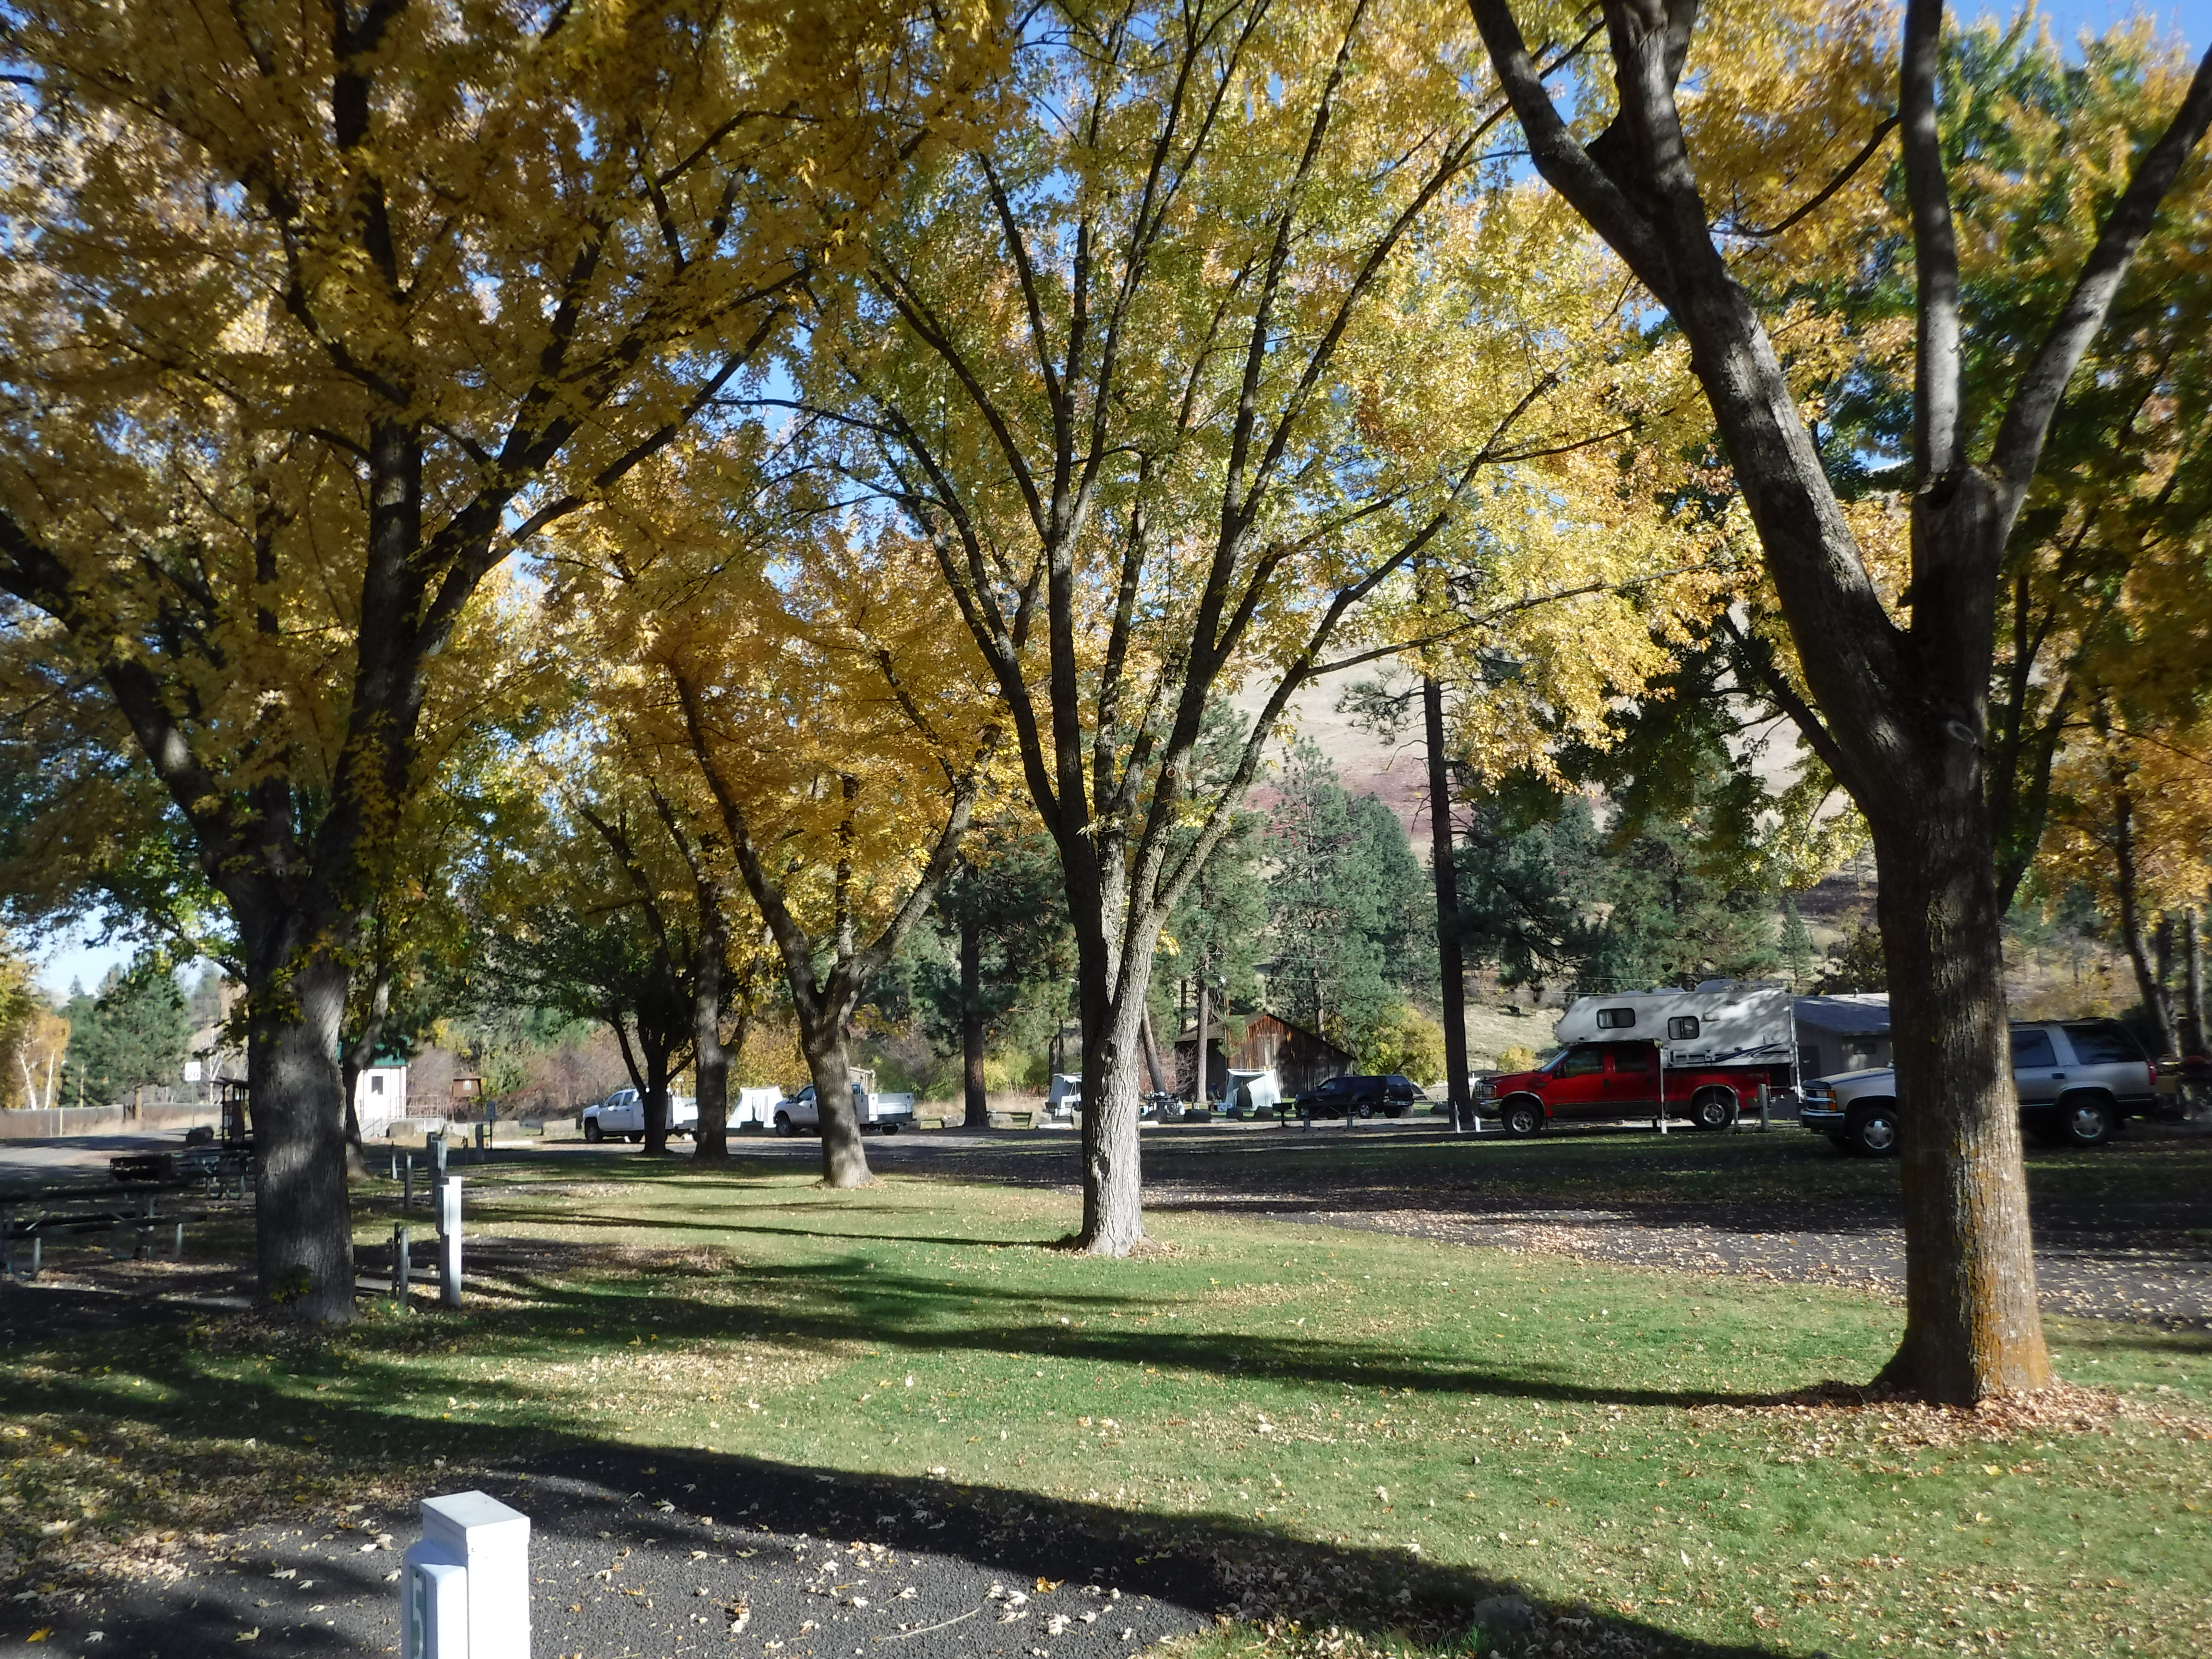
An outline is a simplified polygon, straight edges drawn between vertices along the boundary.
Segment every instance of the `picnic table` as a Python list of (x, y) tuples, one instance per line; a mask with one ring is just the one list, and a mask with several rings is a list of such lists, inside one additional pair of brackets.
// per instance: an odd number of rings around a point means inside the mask
[[(181, 1257), (186, 1224), (207, 1219), (210, 1209), (193, 1202), (210, 1197), (207, 1176), (187, 1173), (152, 1179), (137, 1176), (99, 1186), (61, 1186), (0, 1193), (0, 1244), (4, 1244), (7, 1276), (12, 1279), (36, 1278), (42, 1269), (44, 1248), (48, 1240), (126, 1237), (129, 1255), (140, 1261), (152, 1256), (157, 1239), (167, 1238), (173, 1256)], [(213, 1195), (219, 1200), (224, 1194), (219, 1188)]]

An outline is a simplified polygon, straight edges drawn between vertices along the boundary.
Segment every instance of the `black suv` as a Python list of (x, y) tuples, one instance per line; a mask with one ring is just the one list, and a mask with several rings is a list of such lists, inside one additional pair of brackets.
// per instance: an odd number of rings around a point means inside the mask
[(1405, 1076), (1393, 1074), (1364, 1076), (1346, 1075), (1329, 1079), (1316, 1089), (1280, 1103), (1277, 1109), (1282, 1116), (1336, 1117), (1352, 1115), (1369, 1119), (1378, 1113), (1391, 1119), (1403, 1115), (1417, 1100), (1425, 1098), (1421, 1091)]

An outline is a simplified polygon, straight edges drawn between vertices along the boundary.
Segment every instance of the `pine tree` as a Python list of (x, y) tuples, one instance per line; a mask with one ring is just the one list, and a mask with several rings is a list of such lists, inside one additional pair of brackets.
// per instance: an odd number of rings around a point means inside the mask
[(132, 1097), (146, 1085), (178, 1079), (189, 1040), (189, 1020), (185, 999), (166, 963), (155, 957), (141, 957), (126, 970), (111, 969), (96, 999), (76, 991), (67, 1009), (70, 1024), (62, 1097), (71, 1104), (108, 1105)]
[(1814, 961), (1814, 950), (1810, 935), (1791, 896), (1785, 895), (1783, 901), (1783, 927), (1779, 948), (1784, 967), (1789, 975), (1793, 987), (1804, 985), (1811, 976)]

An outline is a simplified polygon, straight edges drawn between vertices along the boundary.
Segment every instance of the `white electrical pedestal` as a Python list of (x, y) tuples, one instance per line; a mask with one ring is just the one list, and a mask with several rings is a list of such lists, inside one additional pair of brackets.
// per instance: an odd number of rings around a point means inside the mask
[(527, 1516), (483, 1492), (470, 1492), (425, 1499), (422, 1504), (423, 1538), (404, 1553), (402, 1576), (401, 1659), (530, 1659), (528, 1545), (530, 1524)]
[(437, 1221), (440, 1236), (441, 1299), (447, 1307), (461, 1306), (463, 1278), (463, 1240), (462, 1177), (449, 1174), (437, 1188)]

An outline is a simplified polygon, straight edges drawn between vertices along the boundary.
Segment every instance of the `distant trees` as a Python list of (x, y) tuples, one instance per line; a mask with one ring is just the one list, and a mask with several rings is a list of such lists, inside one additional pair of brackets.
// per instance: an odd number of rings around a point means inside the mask
[(985, 1071), (988, 1053), (1017, 1024), (1034, 1027), (1041, 1012), (1056, 1024), (1065, 1012), (1066, 982), (1073, 971), (1073, 950), (1056, 855), (1049, 842), (1036, 832), (1023, 836), (1001, 830), (975, 835), (937, 896), (933, 918), (942, 935), (945, 956), (923, 963), (916, 979), (925, 1027), (939, 1047), (958, 1056), (965, 1126), (988, 1127)]
[(135, 1110), (144, 1088), (155, 1084), (179, 1085), (190, 1032), (185, 1000), (169, 963), (157, 954), (147, 952), (124, 969), (111, 969), (94, 996), (76, 992), (64, 1011), (70, 1029), (61, 1090), (61, 1103), (70, 1105), (126, 1104)]
[(1332, 765), (1309, 743), (1300, 742), (1286, 756), (1264, 832), (1269, 926), (1268, 1004), (1273, 1010), (1356, 1054), (1403, 1048), (1406, 1006), (1410, 996), (1432, 1001), (1437, 981), (1431, 900), (1405, 830), (1388, 807), (1371, 795), (1354, 798), (1345, 790)]
[(59, 1103), (60, 1065), (68, 1029), (34, 982), (31, 965), (5, 933), (0, 933), (0, 1101), (27, 1107), (48, 1107)]

